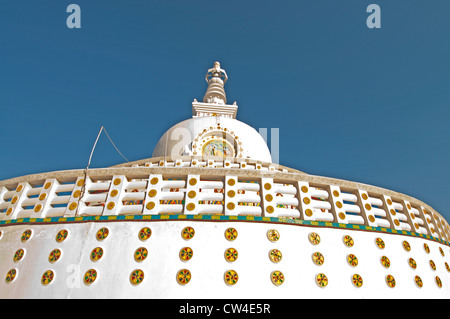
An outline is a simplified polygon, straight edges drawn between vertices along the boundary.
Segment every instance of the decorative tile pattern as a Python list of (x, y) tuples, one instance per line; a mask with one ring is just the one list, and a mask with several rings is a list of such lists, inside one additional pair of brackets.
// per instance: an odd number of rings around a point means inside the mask
[(394, 277), (390, 274), (386, 276), (386, 282), (389, 287), (394, 288), (396, 286), (396, 282)]
[(52, 270), (48, 270), (42, 275), (41, 279), (41, 283), (44, 285), (47, 285), (51, 283), (53, 281), (54, 277), (55, 276), (53, 271)]
[(442, 281), (439, 276), (437, 276), (435, 277), (436, 285), (440, 288), (442, 288)]
[(24, 242), (28, 241), (31, 238), (32, 234), (32, 230), (28, 229), (25, 231), (24, 231), (21, 237), (21, 241)]
[(384, 256), (382, 256), (380, 260), (382, 265), (386, 268), (389, 268), (390, 266), (390, 261), (388, 257)]
[(270, 229), (267, 233), (267, 237), (271, 242), (275, 242), (279, 240), (280, 236), (280, 235), (278, 231), (274, 229)]
[(271, 273), (271, 280), (274, 285), (279, 286), (283, 284), (285, 280), (284, 274), (280, 271), (276, 270)]
[(238, 251), (234, 248), (228, 248), (225, 252), (225, 259), (229, 262), (233, 262), (237, 260), (238, 256)]
[(322, 273), (318, 273), (320, 274), (317, 274), (315, 280), (317, 285), (322, 288), (326, 287), (328, 284), (328, 279), (326, 275)]
[(144, 247), (137, 248), (134, 254), (134, 258), (136, 262), (141, 262), (145, 260), (147, 258), (148, 254), (148, 250)]
[(271, 249), (269, 253), (269, 258), (273, 263), (277, 263), (281, 261), (282, 257), (282, 254), (280, 250), (276, 249)]
[(348, 247), (352, 247), (354, 246), (354, 242), (353, 238), (349, 235), (345, 235), (343, 238), (343, 240), (344, 244)]
[(187, 269), (182, 269), (177, 273), (177, 277), (176, 278), (178, 283), (182, 285), (185, 285), (189, 283), (192, 277), (191, 272)]
[(89, 269), (85, 274), (83, 280), (85, 284), (89, 285), (91, 284), (97, 279), (98, 275), (97, 271), (94, 269)]
[(378, 238), (375, 239), (375, 242), (378, 248), (383, 249), (385, 248), (385, 244), (383, 240), (382, 239), (378, 237)]
[(430, 260), (429, 263), (432, 270), (435, 271), (436, 269), (436, 265), (433, 260)]
[(308, 238), (311, 244), (315, 245), (319, 244), (321, 240), (319, 235), (317, 233), (313, 232), (309, 234)]
[(6, 283), (11, 283), (16, 278), (17, 274), (17, 269), (13, 268), (14, 269), (10, 269), (7, 273), (5, 280)]
[(422, 288), (423, 286), (423, 282), (420, 276), (416, 275), (414, 279), (415, 281), (415, 285), (416, 283), (417, 287)]
[(185, 247), (180, 250), (179, 256), (182, 261), (189, 261), (193, 256), (193, 250), (189, 247)]
[(182, 231), (182, 233), (181, 234), (183, 239), (188, 240), (193, 238), (195, 234), (195, 230), (191, 227), (185, 227)]
[(134, 285), (139, 285), (144, 279), (144, 272), (140, 269), (135, 269), (130, 275), (130, 282)]
[(104, 253), (103, 249), (101, 247), (97, 247), (92, 250), (90, 255), (90, 259), (95, 262), (101, 259)]
[(363, 285), (363, 281), (362, 277), (358, 274), (354, 274), (352, 277), (352, 282), (354, 286), (359, 288), (360, 287)]
[(144, 241), (150, 238), (152, 234), (152, 232), (150, 228), (148, 227), (143, 227), (139, 232), (138, 236), (140, 240)]
[(322, 265), (324, 262), (324, 257), (320, 252), (316, 252), (312, 254), (312, 259), (314, 263), (314, 264), (318, 265)]
[(68, 231), (66, 229), (62, 229), (64, 230), (59, 231), (57, 235), (56, 236), (56, 241), (59, 243), (63, 242), (68, 236)]
[(356, 267), (358, 265), (358, 261), (357, 257), (353, 254), (349, 254), (348, 256), (347, 254), (347, 261), (350, 266)]
[(18, 249), (15, 253), (13, 258), (14, 262), (19, 262), (24, 257), (25, 253), (26, 252), (22, 249)]
[(415, 260), (413, 258), (409, 258), (408, 263), (409, 261), (409, 264), (412, 269), (416, 269), (417, 268), (417, 264)]
[(227, 228), (225, 232), (225, 238), (230, 241), (232, 241), (236, 239), (238, 235), (238, 233), (236, 229), (231, 227), (229, 228)]
[(404, 240), (406, 241), (403, 241), (403, 248), (406, 249), (404, 250), (408, 252), (411, 251), (411, 247), (408, 241)]
[(96, 235), (97, 240), (101, 241), (102, 240), (106, 239), (108, 237), (109, 233), (109, 232), (108, 228), (104, 227), (99, 230), (98, 231)]
[(50, 263), (54, 263), (60, 259), (61, 255), (62, 254), (60, 249), (55, 249), (50, 252), (48, 259)]
[(0, 220), (0, 227), (5, 226), (25, 224), (56, 223), (74, 223), (112, 221), (121, 221), (126, 220), (145, 221), (152, 220), (156, 221), (165, 220), (171, 221), (176, 220), (209, 221), (251, 221), (263, 223), (278, 223), (296, 226), (321, 227), (355, 230), (360, 230), (368, 232), (392, 234), (422, 238), (450, 246), (450, 242), (445, 240), (428, 235), (409, 231), (392, 229), (384, 227), (378, 227), (361, 225), (337, 223), (322, 221), (305, 220), (289, 218), (268, 217), (256, 216), (248, 216), (206, 215), (147, 215), (140, 214), (136, 215), (123, 215), (101, 216), (87, 216), (65, 217), (27, 218), (22, 218), (10, 220)]
[(225, 272), (224, 277), (225, 283), (230, 286), (231, 286), (235, 285), (238, 281), (239, 277), (236, 271), (234, 270), (229, 270)]

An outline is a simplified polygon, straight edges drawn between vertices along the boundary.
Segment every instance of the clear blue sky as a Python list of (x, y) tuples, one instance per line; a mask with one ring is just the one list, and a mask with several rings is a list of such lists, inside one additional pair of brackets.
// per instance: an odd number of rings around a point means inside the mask
[[(230, 76), (226, 86), (228, 100), (239, 104), (238, 119), (256, 128), (280, 128), (280, 163), (309, 173), (371, 184), (407, 194), (428, 203), (449, 220), (450, 178), (450, 61), (450, 2), (446, 0), (420, 1), (411, 0), (381, 1), (348, 0), (310, 1), (214, 1), (84, 1), (17, 0), (0, 2), (0, 143), (0, 180), (28, 174), (86, 167), (92, 146), (101, 126), (105, 127), (115, 144), (130, 161), (150, 157), (159, 138), (170, 126), (191, 116), (191, 103), (194, 98), (201, 100), (206, 89), (205, 72), (217, 59)], [(103, 134), (94, 155), (91, 167), (104, 167), (124, 162)], [(71, 2), (81, 6), (81, 29), (68, 29), (66, 8)], [(368, 29), (366, 8), (371, 2), (381, 6), (381, 29)]]

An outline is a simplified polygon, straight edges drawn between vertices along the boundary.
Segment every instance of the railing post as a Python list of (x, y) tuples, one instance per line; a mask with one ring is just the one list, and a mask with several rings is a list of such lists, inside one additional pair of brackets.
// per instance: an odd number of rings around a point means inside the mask
[(299, 181), (297, 182), (298, 186), (298, 190), (297, 194), (299, 202), (300, 210), (299, 208), (301, 218), (305, 220), (315, 220), (315, 214), (312, 202), (310, 191), (310, 186), (308, 182), (303, 181)]
[[(6, 212), (6, 207), (7, 209), (8, 205), (5, 201), (4, 198), (5, 193), (9, 191), (8, 190), (6, 187), (2, 186), (1, 188), (0, 186), (0, 210), (5, 209), (5, 212)], [(6, 217), (6, 213), (4, 213), (0, 213), (0, 220), (4, 220)]]
[(237, 216), (239, 213), (239, 209), (237, 200), (238, 194), (238, 177), (236, 176), (230, 176), (226, 175), (225, 177), (224, 192), (224, 211), (225, 215), (232, 216)]
[(370, 211), (372, 210), (372, 206), (370, 202), (369, 201), (369, 197), (367, 192), (359, 189), (358, 188), (356, 193), (357, 197), (357, 204), (359, 205), (361, 212), (361, 216), (364, 218), (366, 225), (374, 227), (378, 227), (374, 214)]
[(198, 205), (199, 200), (198, 200), (197, 196), (199, 192), (200, 179), (200, 175), (188, 175), (187, 178), (186, 188), (185, 201), (184, 210), (184, 214), (197, 214), (198, 212)]
[(436, 232), (437, 227), (436, 222), (433, 216), (431, 211), (429, 212), (422, 206), (420, 206), (419, 213), (419, 215), (422, 214), (424, 222), (425, 225), (426, 223), (427, 228), (429, 231), (431, 235), (431, 236), (439, 238), (441, 237), (437, 231)]
[(159, 199), (163, 182), (162, 174), (150, 174), (148, 183), (146, 191), (144, 198), (143, 205), (144, 206), (143, 211), (143, 215), (155, 215), (159, 214), (160, 208), (160, 203)]
[[(274, 189), (274, 187), (273, 178), (261, 178), (260, 180), (261, 188), (260, 195), (261, 199), (260, 204), (261, 202), (261, 206), (262, 216), (270, 217), (274, 213), (276, 205), (275, 201), (276, 201)], [(276, 217), (278, 216), (273, 216)]]
[(28, 198), (27, 194), (30, 189), (32, 189), (31, 185), (27, 182), (22, 182), (16, 187), (15, 194), (11, 199), (9, 206), (6, 211), (7, 220), (8, 219), (15, 219), (19, 218), (19, 214), (22, 210), (22, 202)]
[[(415, 232), (419, 232), (420, 234), (419, 230), (420, 226), (419, 225), (415, 219), (416, 218), (415, 215), (412, 210), (412, 207), (409, 201), (405, 200), (402, 200), (401, 203), (403, 207), (404, 215), (406, 216), (408, 223), (411, 227), (411, 230)], [(425, 220), (424, 223), (425, 225)]]
[(124, 194), (125, 187), (127, 183), (127, 178), (123, 175), (114, 175), (111, 182), (108, 192), (108, 194), (105, 200), (105, 204), (102, 215), (107, 216), (114, 215), (118, 215), (123, 205), (122, 200)]
[(38, 197), (38, 201), (36, 203), (34, 207), (34, 217), (39, 218), (45, 218), (50, 206), (52, 199), (56, 196), (55, 191), (59, 185), (59, 182), (55, 179), (46, 179)]
[(339, 187), (334, 185), (329, 185), (325, 188), (329, 195), (329, 201), (331, 205), (331, 213), (333, 214), (334, 218), (338, 223), (342, 223), (347, 224), (346, 211), (345, 213), (343, 200), (341, 197), (341, 191)]
[[(401, 230), (402, 228), (399, 220), (394, 206), (391, 197), (386, 195), (381, 195), (381, 199), (383, 203), (383, 207), (386, 212), (386, 217), (387, 219), (390, 223), (393, 228), (397, 230)], [(412, 229), (412, 225), (410, 225), (411, 227)]]
[[(89, 186), (92, 182), (90, 178), (87, 175), (85, 181), (84, 176), (79, 176), (76, 181), (73, 190), (66, 208), (64, 213), (64, 217), (73, 217), (76, 215), (81, 215), (82, 211), (86, 205), (84, 201), (81, 197), (83, 195), (83, 197), (88, 194)], [(84, 195), (82, 192), (84, 184)]]

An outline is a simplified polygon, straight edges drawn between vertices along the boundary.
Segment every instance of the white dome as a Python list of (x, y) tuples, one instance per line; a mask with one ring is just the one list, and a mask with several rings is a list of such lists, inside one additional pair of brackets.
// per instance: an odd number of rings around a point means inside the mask
[(199, 156), (220, 156), (242, 158), (249, 158), (266, 162), (272, 162), (270, 151), (263, 137), (252, 127), (238, 120), (219, 116), (201, 116), (188, 119), (177, 124), (170, 128), (159, 140), (153, 152), (153, 157), (160, 157), (167, 156), (172, 158), (184, 155)]

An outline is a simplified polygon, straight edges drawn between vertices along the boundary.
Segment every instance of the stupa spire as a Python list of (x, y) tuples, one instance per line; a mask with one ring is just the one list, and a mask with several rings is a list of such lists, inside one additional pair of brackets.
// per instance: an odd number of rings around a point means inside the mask
[(209, 69), (206, 74), (205, 79), (208, 84), (208, 87), (203, 99), (203, 102), (200, 102), (195, 99), (192, 103), (192, 113), (193, 117), (206, 116), (220, 116), (235, 119), (238, 107), (235, 101), (232, 105), (228, 105), (227, 102), (224, 86), (228, 79), (228, 77), (224, 69), (220, 68), (220, 63), (216, 61), (213, 67)]
[(208, 86), (205, 96), (204, 94), (203, 102), (205, 103), (222, 104), (226, 104), (226, 96), (224, 88), (224, 85), (228, 79), (228, 77), (224, 69), (220, 69), (220, 63), (216, 61), (213, 67), (208, 70), (206, 74), (205, 79), (208, 84)]

